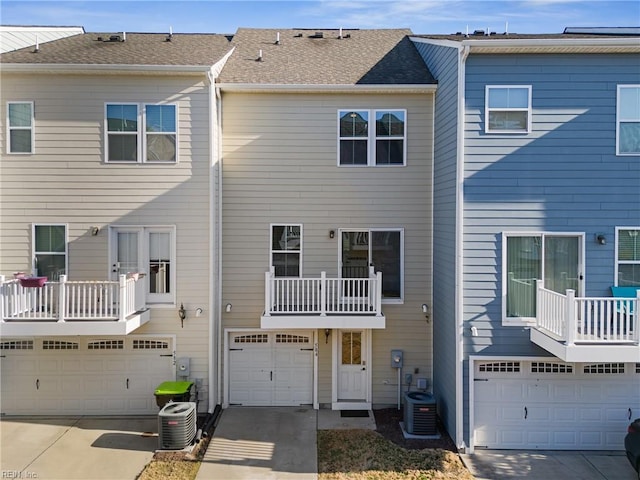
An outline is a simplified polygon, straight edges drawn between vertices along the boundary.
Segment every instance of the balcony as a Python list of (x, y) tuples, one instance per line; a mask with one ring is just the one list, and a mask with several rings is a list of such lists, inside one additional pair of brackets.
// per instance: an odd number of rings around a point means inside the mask
[(640, 362), (640, 329), (638, 323), (638, 315), (640, 304), (640, 294), (635, 298), (601, 297), (576, 297), (574, 290), (568, 290), (563, 294), (546, 289), (539, 283), (537, 290), (536, 326), (531, 328), (530, 337), (531, 341), (563, 360), (569, 362), (601, 361), (606, 362)]
[(385, 317), (381, 310), (382, 301), (382, 274), (371, 267), (367, 278), (328, 278), (324, 271), (317, 278), (275, 277), (273, 270), (265, 273), (265, 302), (264, 311), (261, 317), (261, 328), (353, 328), (380, 329), (385, 328)]
[(61, 275), (58, 282), (47, 282), (40, 286), (33, 287), (17, 279), (6, 281), (0, 276), (0, 334), (5, 337), (13, 336), (124, 335), (130, 333), (148, 321), (150, 315), (145, 303), (145, 282), (132, 275), (120, 275), (119, 281), (68, 281), (66, 275)]

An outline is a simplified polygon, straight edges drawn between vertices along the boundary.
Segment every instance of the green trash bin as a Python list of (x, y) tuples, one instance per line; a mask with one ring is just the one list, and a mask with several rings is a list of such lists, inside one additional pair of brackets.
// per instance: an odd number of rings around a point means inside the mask
[(163, 408), (169, 401), (178, 402), (189, 402), (191, 398), (191, 390), (194, 383), (189, 381), (167, 381), (160, 384), (156, 389), (154, 393), (158, 407)]

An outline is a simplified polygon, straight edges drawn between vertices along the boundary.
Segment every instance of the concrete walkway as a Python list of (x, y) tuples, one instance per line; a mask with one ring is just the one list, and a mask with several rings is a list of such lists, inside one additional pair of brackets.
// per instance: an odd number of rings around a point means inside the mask
[(267, 407), (263, 408), (239, 407), (235, 408), (231, 407), (223, 411), (197, 475), (196, 480), (209, 480), (214, 479), (237, 480), (245, 479), (258, 480), (317, 480), (317, 412), (311, 408), (299, 407), (283, 408)]

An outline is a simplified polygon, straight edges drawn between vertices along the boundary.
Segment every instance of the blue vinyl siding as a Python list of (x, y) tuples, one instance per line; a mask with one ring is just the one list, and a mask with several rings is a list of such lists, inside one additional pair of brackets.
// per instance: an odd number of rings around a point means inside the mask
[(434, 171), (434, 247), (433, 261), (434, 265), (432, 321), (433, 331), (433, 357), (434, 367), (433, 390), (438, 402), (439, 414), (449, 433), (454, 437), (456, 429), (456, 332), (455, 299), (456, 280), (455, 276), (456, 200), (458, 93), (458, 50), (454, 48), (430, 45), (416, 42), (416, 46), (438, 83), (435, 99), (435, 107), (437, 114), (435, 118)]

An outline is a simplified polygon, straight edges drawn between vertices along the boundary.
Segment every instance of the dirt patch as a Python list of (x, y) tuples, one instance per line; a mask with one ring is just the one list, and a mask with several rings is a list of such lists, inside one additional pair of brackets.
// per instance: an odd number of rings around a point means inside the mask
[(390, 441), (406, 449), (417, 450), (428, 449), (442, 449), (457, 453), (457, 449), (453, 441), (446, 431), (438, 417), (437, 422), (438, 431), (441, 435), (441, 439), (405, 439), (399, 422), (403, 421), (403, 410), (395, 408), (373, 410), (377, 426), (376, 431)]

